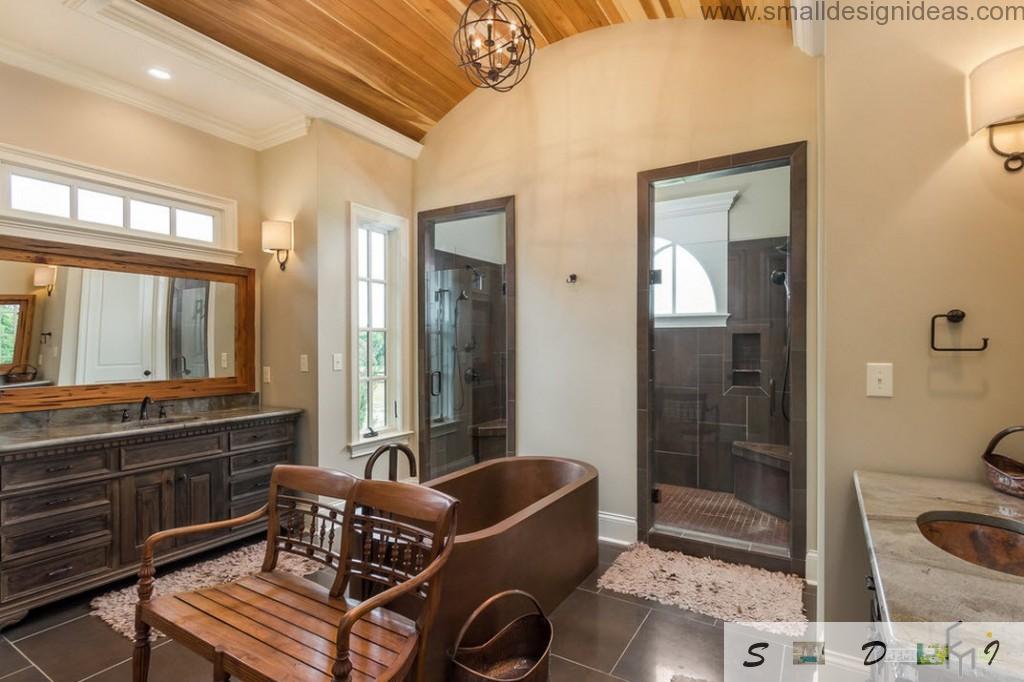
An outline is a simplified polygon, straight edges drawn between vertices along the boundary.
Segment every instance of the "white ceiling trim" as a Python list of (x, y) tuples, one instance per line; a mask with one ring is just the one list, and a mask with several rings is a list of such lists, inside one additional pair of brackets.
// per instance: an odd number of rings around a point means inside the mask
[(240, 145), (260, 151), (307, 133), (309, 125), (308, 117), (300, 115), (265, 130), (251, 130), (199, 110), (104, 75), (92, 70), (6, 40), (0, 40), (0, 61), (69, 85), (92, 92), (169, 119)]
[(66, 6), (86, 13), (112, 26), (132, 33), (154, 44), (170, 50), (224, 77), (303, 111), (309, 117), (324, 119), (346, 130), (412, 159), (419, 157), (422, 145), (414, 140), (256, 61), (133, 0), (63, 0)]

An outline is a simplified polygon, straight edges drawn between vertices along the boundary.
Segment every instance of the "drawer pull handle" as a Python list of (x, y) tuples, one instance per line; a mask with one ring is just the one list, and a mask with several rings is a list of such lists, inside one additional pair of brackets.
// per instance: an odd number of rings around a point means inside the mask
[(256, 489), (266, 488), (269, 484), (268, 482), (257, 482), (259, 483), (255, 483), (253, 487)]
[(74, 534), (74, 529), (68, 529), (62, 531), (50, 534), (47, 536), (47, 540), (54, 540), (70, 536)]
[(65, 504), (70, 503), (74, 501), (74, 497), (66, 497), (47, 501), (45, 506), (56, 506)]
[(48, 578), (52, 578), (60, 576), (65, 574), (73, 570), (73, 565), (68, 565), (61, 568), (53, 570), (46, 574)]
[(53, 473), (67, 471), (74, 469), (74, 465), (70, 465), (53, 466), (47, 467), (46, 472), (49, 473)]

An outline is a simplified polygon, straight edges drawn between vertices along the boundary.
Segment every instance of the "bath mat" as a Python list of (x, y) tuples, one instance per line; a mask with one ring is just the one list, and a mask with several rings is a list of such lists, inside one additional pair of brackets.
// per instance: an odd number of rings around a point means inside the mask
[[(202, 561), (169, 572), (158, 568), (154, 588), (154, 596), (162, 596), (200, 589), (231, 581), (260, 572), (266, 551), (266, 541), (261, 541), (234, 550), (214, 558)], [(102, 594), (91, 601), (92, 613), (108, 624), (118, 633), (130, 639), (134, 636), (134, 622), (135, 610), (138, 599), (136, 583), (127, 587)], [(321, 563), (305, 559), (289, 553), (281, 552), (278, 559), (277, 569), (301, 576), (305, 576), (325, 567)]]
[(721, 561), (654, 549), (643, 544), (638, 544), (622, 552), (598, 580), (598, 586), (603, 589), (653, 600), (668, 605), (679, 607), (729, 622), (762, 622), (780, 624), (765, 629), (781, 634), (800, 636), (805, 628), (785, 624), (808, 622), (803, 610), (803, 580), (799, 577)]

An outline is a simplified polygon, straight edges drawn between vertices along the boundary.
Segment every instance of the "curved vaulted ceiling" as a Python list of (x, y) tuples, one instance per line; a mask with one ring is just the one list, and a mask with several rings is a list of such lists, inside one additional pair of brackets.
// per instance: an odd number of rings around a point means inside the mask
[[(285, 3), (267, 0), (138, 0), (145, 5), (369, 117), (413, 139), (420, 141), (429, 129), (473, 89), (456, 64), (451, 39), (467, 0), (290, 0)], [(529, 16), (539, 48), (587, 30), (622, 22), (669, 18), (702, 18), (707, 8), (733, 10), (742, 7), (764, 4), (767, 0), (517, 0)]]

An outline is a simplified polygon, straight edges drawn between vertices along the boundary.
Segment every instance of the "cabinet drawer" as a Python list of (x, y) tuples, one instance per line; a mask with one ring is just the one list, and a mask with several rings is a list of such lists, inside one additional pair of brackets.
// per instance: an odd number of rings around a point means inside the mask
[(44, 457), (32, 460), (11, 462), (4, 464), (0, 468), (0, 489), (5, 491), (45, 484), (50, 484), (87, 476), (112, 472), (112, 451), (105, 450), (58, 457)]
[(290, 462), (290, 448), (279, 448), (277, 449), (255, 451), (239, 455), (232, 456), (230, 460), (230, 475), (239, 474)]
[(80, 579), (106, 570), (111, 568), (111, 553), (109, 543), (75, 551), (15, 568), (6, 568), (0, 571), (0, 596), (4, 602), (35, 592)]
[[(235, 503), (230, 506), (230, 518), (237, 518), (255, 511), (261, 508), (267, 501), (265, 498), (257, 496)], [(252, 523), (237, 527), (232, 529), (232, 534), (242, 534), (253, 531), (256, 527), (265, 526), (266, 522), (266, 517)]]
[(76, 515), (61, 515), (53, 519), (45, 519), (4, 529), (0, 543), (3, 561), (9, 561), (38, 551), (51, 550), (88, 539), (110, 538), (111, 518), (109, 512), (83, 517)]
[(0, 502), (0, 516), (4, 525), (32, 519), (36, 517), (95, 507), (110, 507), (110, 483), (97, 483), (53, 491), (49, 491), (9, 498)]
[(263, 473), (233, 480), (230, 484), (230, 500), (233, 502), (241, 498), (245, 498), (249, 496), (253, 496), (258, 498), (261, 505), (267, 501), (271, 475), (271, 470), (269, 468)]
[(253, 427), (230, 432), (230, 447), (234, 450), (277, 442), (285, 442), (293, 440), (293, 425), (289, 423), (280, 423)]
[(179, 461), (199, 457), (218, 454), (224, 451), (224, 441), (223, 434), (210, 434), (199, 436), (193, 436), (140, 445), (125, 446), (121, 450), (121, 466), (123, 470), (131, 470), (162, 463)]

